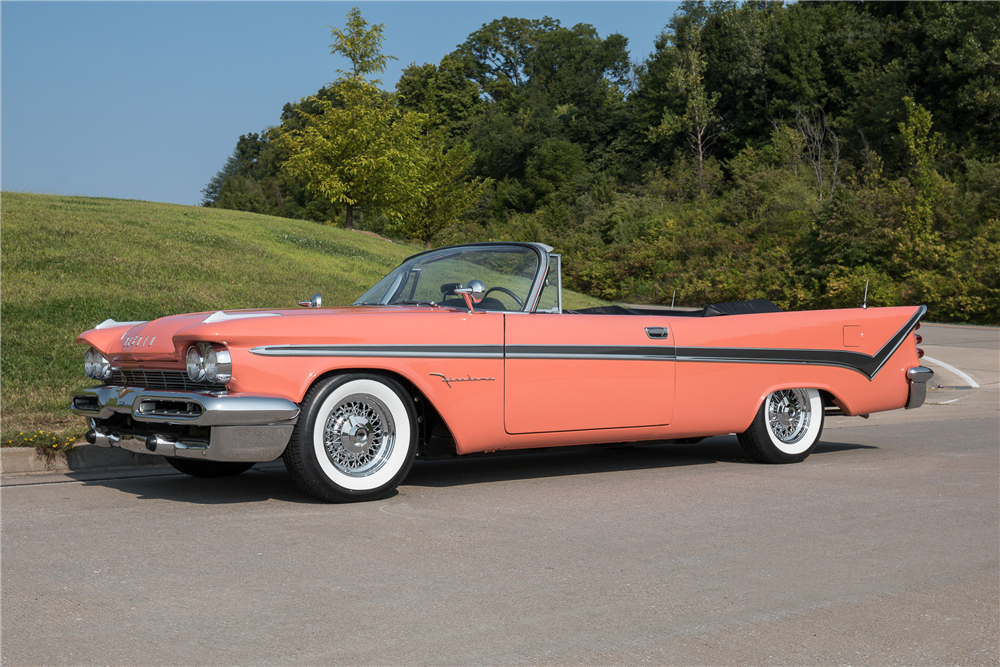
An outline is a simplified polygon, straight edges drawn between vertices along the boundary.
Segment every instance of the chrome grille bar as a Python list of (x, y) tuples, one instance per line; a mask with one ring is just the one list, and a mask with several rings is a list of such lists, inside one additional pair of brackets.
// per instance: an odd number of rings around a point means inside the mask
[(205, 384), (192, 382), (185, 371), (150, 370), (146, 369), (123, 370), (117, 369), (112, 371), (112, 378), (106, 383), (113, 386), (120, 386), (135, 387), (147, 389), (175, 391), (204, 391), (209, 388)]

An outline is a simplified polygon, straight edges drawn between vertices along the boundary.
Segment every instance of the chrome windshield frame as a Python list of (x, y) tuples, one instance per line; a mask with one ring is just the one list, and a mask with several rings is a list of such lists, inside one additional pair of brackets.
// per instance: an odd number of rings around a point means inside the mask
[[(456, 249), (474, 249), (479, 248), (486, 250), (493, 248), (526, 248), (535, 252), (538, 260), (528, 295), (525, 301), (525, 309), (517, 311), (501, 311), (510, 312), (535, 313), (551, 259), (550, 254), (553, 248), (545, 244), (534, 242), (480, 242), (447, 246), (429, 250), (409, 256), (398, 266), (378, 281), (364, 293), (366, 295), (381, 282), (415, 260), (430, 254)], [(352, 305), (359, 306), (365, 305), (378, 306), (395, 305), (384, 303), (385, 298), (379, 298), (379, 304), (365, 303), (361, 301), (362, 296)], [(385, 296), (391, 294), (399, 281), (395, 280), (387, 291)]]

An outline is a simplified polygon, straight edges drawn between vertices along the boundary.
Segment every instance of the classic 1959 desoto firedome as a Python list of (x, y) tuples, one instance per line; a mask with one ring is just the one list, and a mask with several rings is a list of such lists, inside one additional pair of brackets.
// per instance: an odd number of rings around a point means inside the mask
[(86, 347), (85, 373), (101, 384), (73, 393), (71, 411), (88, 419), (90, 444), (161, 455), (180, 472), (202, 477), (236, 475), (259, 463), (282, 457), (294, 481), (310, 496), (333, 502), (375, 499), (388, 495), (406, 476), (415, 458), (558, 446), (691, 439), (735, 433), (748, 456), (765, 463), (795, 463), (807, 458), (821, 438), (825, 414), (859, 415), (922, 405), (931, 370), (920, 366), (917, 329), (925, 306), (784, 312), (767, 300), (708, 305), (696, 311), (609, 305), (564, 309), (560, 256), (541, 243), (479, 243), (429, 250), (409, 258), (348, 307), (323, 308), (319, 294), (295, 308), (222, 311), (169, 316), (149, 322), (103, 322), (77, 338)]

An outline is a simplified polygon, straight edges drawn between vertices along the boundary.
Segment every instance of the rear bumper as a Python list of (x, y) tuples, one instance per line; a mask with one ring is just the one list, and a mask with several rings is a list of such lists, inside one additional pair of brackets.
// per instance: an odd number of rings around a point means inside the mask
[(906, 405), (906, 409), (912, 409), (920, 407), (925, 402), (926, 392), (926, 383), (935, 375), (931, 369), (924, 367), (915, 367), (908, 369), (907, 374), (910, 387), (908, 400)]
[(215, 461), (270, 461), (281, 455), (289, 440), (299, 413), (298, 405), (288, 399), (256, 396), (219, 396), (193, 392), (150, 390), (128, 387), (100, 386), (74, 392), (71, 399), (71, 412), (89, 419), (91, 427), (86, 440), (91, 444), (107, 447), (117, 447), (136, 452)]

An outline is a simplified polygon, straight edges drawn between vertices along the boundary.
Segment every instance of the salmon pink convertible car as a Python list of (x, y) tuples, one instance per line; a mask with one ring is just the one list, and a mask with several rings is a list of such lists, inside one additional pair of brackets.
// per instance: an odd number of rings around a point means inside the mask
[(207, 312), (166, 317), (150, 322), (104, 322), (76, 339), (87, 347), (84, 371), (102, 384), (73, 393), (71, 411), (89, 420), (88, 443), (162, 455), (181, 472), (204, 477), (237, 475), (257, 463), (282, 457), (292, 477), (306, 493), (329, 502), (374, 499), (388, 495), (407, 474), (415, 458), (558, 446), (691, 439), (735, 433), (749, 457), (766, 463), (790, 463), (805, 460), (821, 438), (825, 415), (867, 416), (871, 412), (920, 407), (932, 371), (920, 366), (917, 329), (925, 306), (785, 312), (765, 300), (710, 305), (699, 311), (607, 306), (564, 308), (559, 255), (540, 243), (480, 243), (436, 249), (412, 256), (348, 307), (323, 308), (318, 294), (295, 310), (268, 309)]

